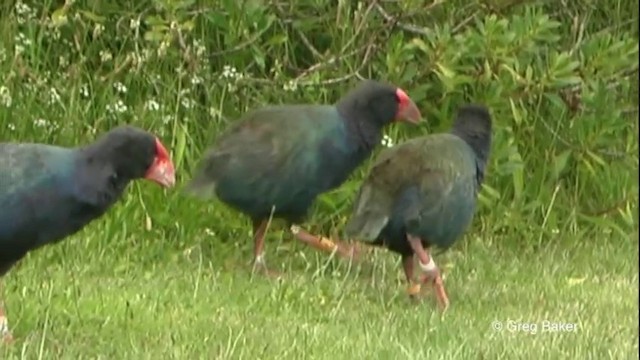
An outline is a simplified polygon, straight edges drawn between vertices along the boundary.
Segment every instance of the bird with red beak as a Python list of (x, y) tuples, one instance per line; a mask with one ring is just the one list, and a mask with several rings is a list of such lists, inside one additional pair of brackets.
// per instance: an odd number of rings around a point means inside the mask
[(300, 226), (306, 217), (309, 209), (318, 196), (338, 187), (345, 182), (355, 169), (361, 165), (381, 143), (383, 129), (397, 120), (415, 124), (421, 120), (421, 114), (413, 100), (399, 87), (371, 80), (362, 82), (333, 104), (299, 104), (267, 106), (249, 112), (218, 137), (215, 143), (208, 149), (187, 189), (189, 193), (204, 199), (215, 197), (250, 218), (253, 227), (254, 259), (255, 268), (272, 275), (278, 273), (267, 269), (264, 254), (264, 239), (270, 219), (282, 219), (287, 222), (295, 238), (308, 245), (326, 251), (336, 251), (347, 258), (353, 256), (352, 249), (343, 244), (309, 233)]
[[(0, 202), (0, 278), (28, 253), (49, 244), (54, 244), (77, 232), (101, 216), (120, 199), (129, 183), (137, 179), (147, 179), (167, 189), (175, 185), (175, 169), (167, 150), (156, 136), (135, 127), (121, 126), (108, 132), (92, 144), (76, 148), (66, 148), (50, 145), (30, 143), (0, 143)], [(4, 308), (0, 302), (0, 339), (11, 342), (12, 338)]]

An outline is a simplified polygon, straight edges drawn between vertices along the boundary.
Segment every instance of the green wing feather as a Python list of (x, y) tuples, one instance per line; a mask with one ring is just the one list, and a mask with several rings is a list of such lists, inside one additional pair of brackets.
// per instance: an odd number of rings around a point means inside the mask
[[(226, 196), (238, 199), (253, 195), (241, 193), (253, 192), (255, 196), (264, 198), (265, 203), (296, 196), (296, 193), (321, 191), (325, 184), (318, 184), (317, 178), (323, 161), (320, 150), (329, 147), (340, 147), (341, 143), (328, 141), (332, 136), (339, 137), (342, 123), (334, 106), (277, 106), (260, 109), (249, 114), (235, 124), (217, 140), (215, 145), (206, 153), (199, 169), (186, 190), (203, 197), (214, 197), (218, 185), (224, 186)], [(310, 189), (313, 185), (320, 189)]]
[(419, 197), (405, 201), (403, 208), (403, 216), (406, 222), (414, 222), (439, 210), (447, 199), (457, 178), (469, 178), (468, 169), (473, 169), (473, 159), (467, 154), (466, 143), (454, 135), (446, 134), (437, 134), (419, 138), (415, 138), (381, 152), (364, 182), (356, 199), (353, 214), (345, 229), (348, 235), (367, 241), (373, 241), (387, 224), (392, 215), (396, 202), (407, 188), (415, 188)]

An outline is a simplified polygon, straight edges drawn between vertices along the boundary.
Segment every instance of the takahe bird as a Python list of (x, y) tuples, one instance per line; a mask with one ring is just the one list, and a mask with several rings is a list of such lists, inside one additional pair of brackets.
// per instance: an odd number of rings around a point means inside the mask
[[(92, 144), (76, 148), (67, 148), (35, 143), (0, 143), (0, 236), (0, 278), (28, 253), (48, 244), (56, 243), (77, 232), (92, 221), (100, 217), (120, 198), (128, 184), (133, 180), (143, 178), (153, 181), (164, 187), (172, 187), (175, 182), (174, 166), (166, 149), (156, 137), (135, 127), (121, 126), (110, 131)], [(11, 340), (11, 334), (3, 308), (0, 304), (0, 337), (7, 341)]]
[[(362, 240), (376, 246), (382, 246), (401, 255), (404, 270), (409, 286), (409, 294), (413, 296), (418, 294), (422, 282), (433, 281), (440, 306), (445, 309), (450, 305), (439, 270), (428, 251), (432, 245), (446, 250), (463, 234), (472, 221), (475, 211), (477, 194), (483, 181), (491, 145), (492, 121), (487, 107), (477, 105), (467, 105), (460, 108), (449, 133), (434, 134), (415, 138), (381, 152), (375, 161), (356, 198), (352, 215), (345, 227), (345, 233), (352, 238)], [(418, 258), (420, 266), (425, 274), (421, 282), (413, 284), (414, 255)]]
[(310, 207), (318, 196), (341, 185), (356, 168), (366, 160), (381, 140), (383, 128), (395, 120), (416, 123), (421, 119), (420, 112), (406, 92), (399, 88), (371, 80), (362, 82), (334, 105), (285, 105), (264, 107), (246, 114), (219, 137), (216, 143), (205, 154), (194, 177), (187, 187), (187, 192), (205, 198), (217, 197), (223, 202), (249, 217), (253, 225), (254, 249), (254, 268), (268, 275), (279, 274), (268, 269), (263, 254), (266, 226), (270, 218), (284, 219), (291, 227), (291, 231), (297, 239), (320, 250), (330, 251), (337, 250), (342, 256), (350, 256), (342, 244), (337, 244), (325, 238), (317, 237), (300, 228), (299, 224), (304, 220)]

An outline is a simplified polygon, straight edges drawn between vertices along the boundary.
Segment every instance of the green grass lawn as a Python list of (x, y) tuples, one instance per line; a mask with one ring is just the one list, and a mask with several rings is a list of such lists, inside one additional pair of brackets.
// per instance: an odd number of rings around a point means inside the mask
[[(420, 36), (396, 29), (384, 40), (391, 24), (365, 2), (300, 2), (281, 16), (274, 8), (232, 11), (233, 2), (154, 1), (111, 4), (104, 2), (7, 2), (0, 10), (0, 119), (0, 141), (35, 141), (68, 146), (86, 143), (118, 124), (129, 123), (155, 132), (171, 150), (180, 186), (163, 195), (156, 185), (137, 185), (104, 217), (59, 244), (32, 252), (3, 278), (1, 294), (16, 342), (0, 346), (0, 360), (25, 359), (462, 359), (638, 359), (638, 272), (637, 177), (627, 170), (637, 171), (637, 42), (637, 2), (542, 2), (534, 7), (500, 11), (522, 1), (455, 1), (407, 2), (406, 15), (390, 2), (380, 2), (399, 22), (429, 27), (428, 35)], [(286, 273), (281, 281), (251, 275), (252, 244), (248, 221), (226, 208), (185, 198), (178, 193), (213, 136), (246, 110), (268, 103), (326, 102), (343, 91), (355, 72), (400, 82), (429, 115), (430, 131), (444, 127), (444, 114), (468, 99), (490, 104), (497, 115), (492, 158), (474, 227), (452, 250), (435, 258), (443, 271), (451, 306), (443, 317), (431, 295), (418, 305), (409, 301), (398, 256), (379, 249), (355, 266), (301, 246), (276, 228), (269, 234), (266, 248), (267, 264)], [(355, 180), (342, 185), (308, 223), (339, 229), (360, 181)], [(572, 324), (576, 331), (547, 331), (548, 323)], [(313, 41), (317, 54), (306, 54), (306, 41)], [(229, 75), (231, 68), (242, 72), (243, 82)], [(406, 136), (394, 129), (394, 142)], [(299, 90), (290, 89), (302, 77)], [(242, 7), (261, 2), (239, 2)]]
[[(133, 204), (107, 219), (100, 220), (72, 239), (32, 254), (5, 278), (4, 297), (16, 341), (0, 350), (1, 359), (196, 359), (396, 359), (450, 359), (543, 358), (628, 359), (637, 357), (638, 242), (615, 242), (606, 235), (580, 239), (563, 238), (549, 239), (546, 246), (536, 251), (525, 245), (536, 239), (497, 239), (488, 234), (470, 234), (454, 249), (436, 258), (446, 273), (445, 282), (452, 304), (444, 316), (439, 315), (430, 292), (417, 306), (407, 299), (398, 257), (384, 251), (376, 251), (357, 266), (319, 254), (272, 231), (267, 246), (269, 264), (286, 272), (281, 281), (250, 275), (251, 242), (243, 227), (237, 229), (237, 242), (224, 243), (195, 225), (175, 232), (175, 236), (155, 237), (156, 229), (144, 230), (144, 217)], [(545, 331), (544, 321), (575, 324), (578, 329), (572, 332)], [(537, 323), (537, 333), (513, 330), (518, 323), (523, 327)], [(501, 332), (492, 328), (497, 320), (504, 326)]]

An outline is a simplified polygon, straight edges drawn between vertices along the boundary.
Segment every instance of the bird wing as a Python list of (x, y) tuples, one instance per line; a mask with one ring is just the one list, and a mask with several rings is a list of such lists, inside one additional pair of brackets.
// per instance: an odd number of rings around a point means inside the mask
[(0, 249), (4, 252), (4, 256), (11, 256), (10, 252), (15, 250), (16, 242), (24, 241), (28, 238), (34, 241), (34, 235), (37, 230), (31, 225), (35, 217), (47, 210), (52, 205), (42, 199), (48, 198), (53, 194), (59, 195), (63, 189), (51, 188), (56, 185), (54, 180), (58, 175), (59, 170), (56, 166), (65, 166), (54, 160), (68, 150), (45, 145), (33, 144), (1, 143), (0, 148), (0, 208)]
[(321, 170), (320, 150), (335, 133), (339, 123), (334, 107), (281, 106), (261, 109), (251, 113), (228, 129), (205, 154), (200, 167), (191, 183), (190, 188), (203, 195), (213, 196), (213, 192), (201, 191), (209, 187), (211, 191), (216, 183), (228, 179), (234, 179), (238, 189), (250, 189), (262, 194), (272, 191), (276, 188), (289, 187), (283, 190), (293, 194), (303, 186), (310, 187)]
[(31, 144), (1, 143), (0, 146), (0, 179), (0, 207), (5, 208), (3, 205), (3, 199), (7, 199), (16, 192), (25, 191), (46, 179), (55, 175), (53, 169), (49, 164), (50, 151), (58, 149), (47, 145)]
[(374, 163), (360, 190), (354, 205), (354, 214), (346, 229), (348, 234), (370, 241), (375, 239), (391, 217), (402, 217), (406, 223), (416, 222), (439, 211), (447, 200), (456, 182), (465, 177), (466, 154), (456, 148), (462, 144), (458, 138), (448, 134), (438, 134), (413, 139), (381, 152)]

